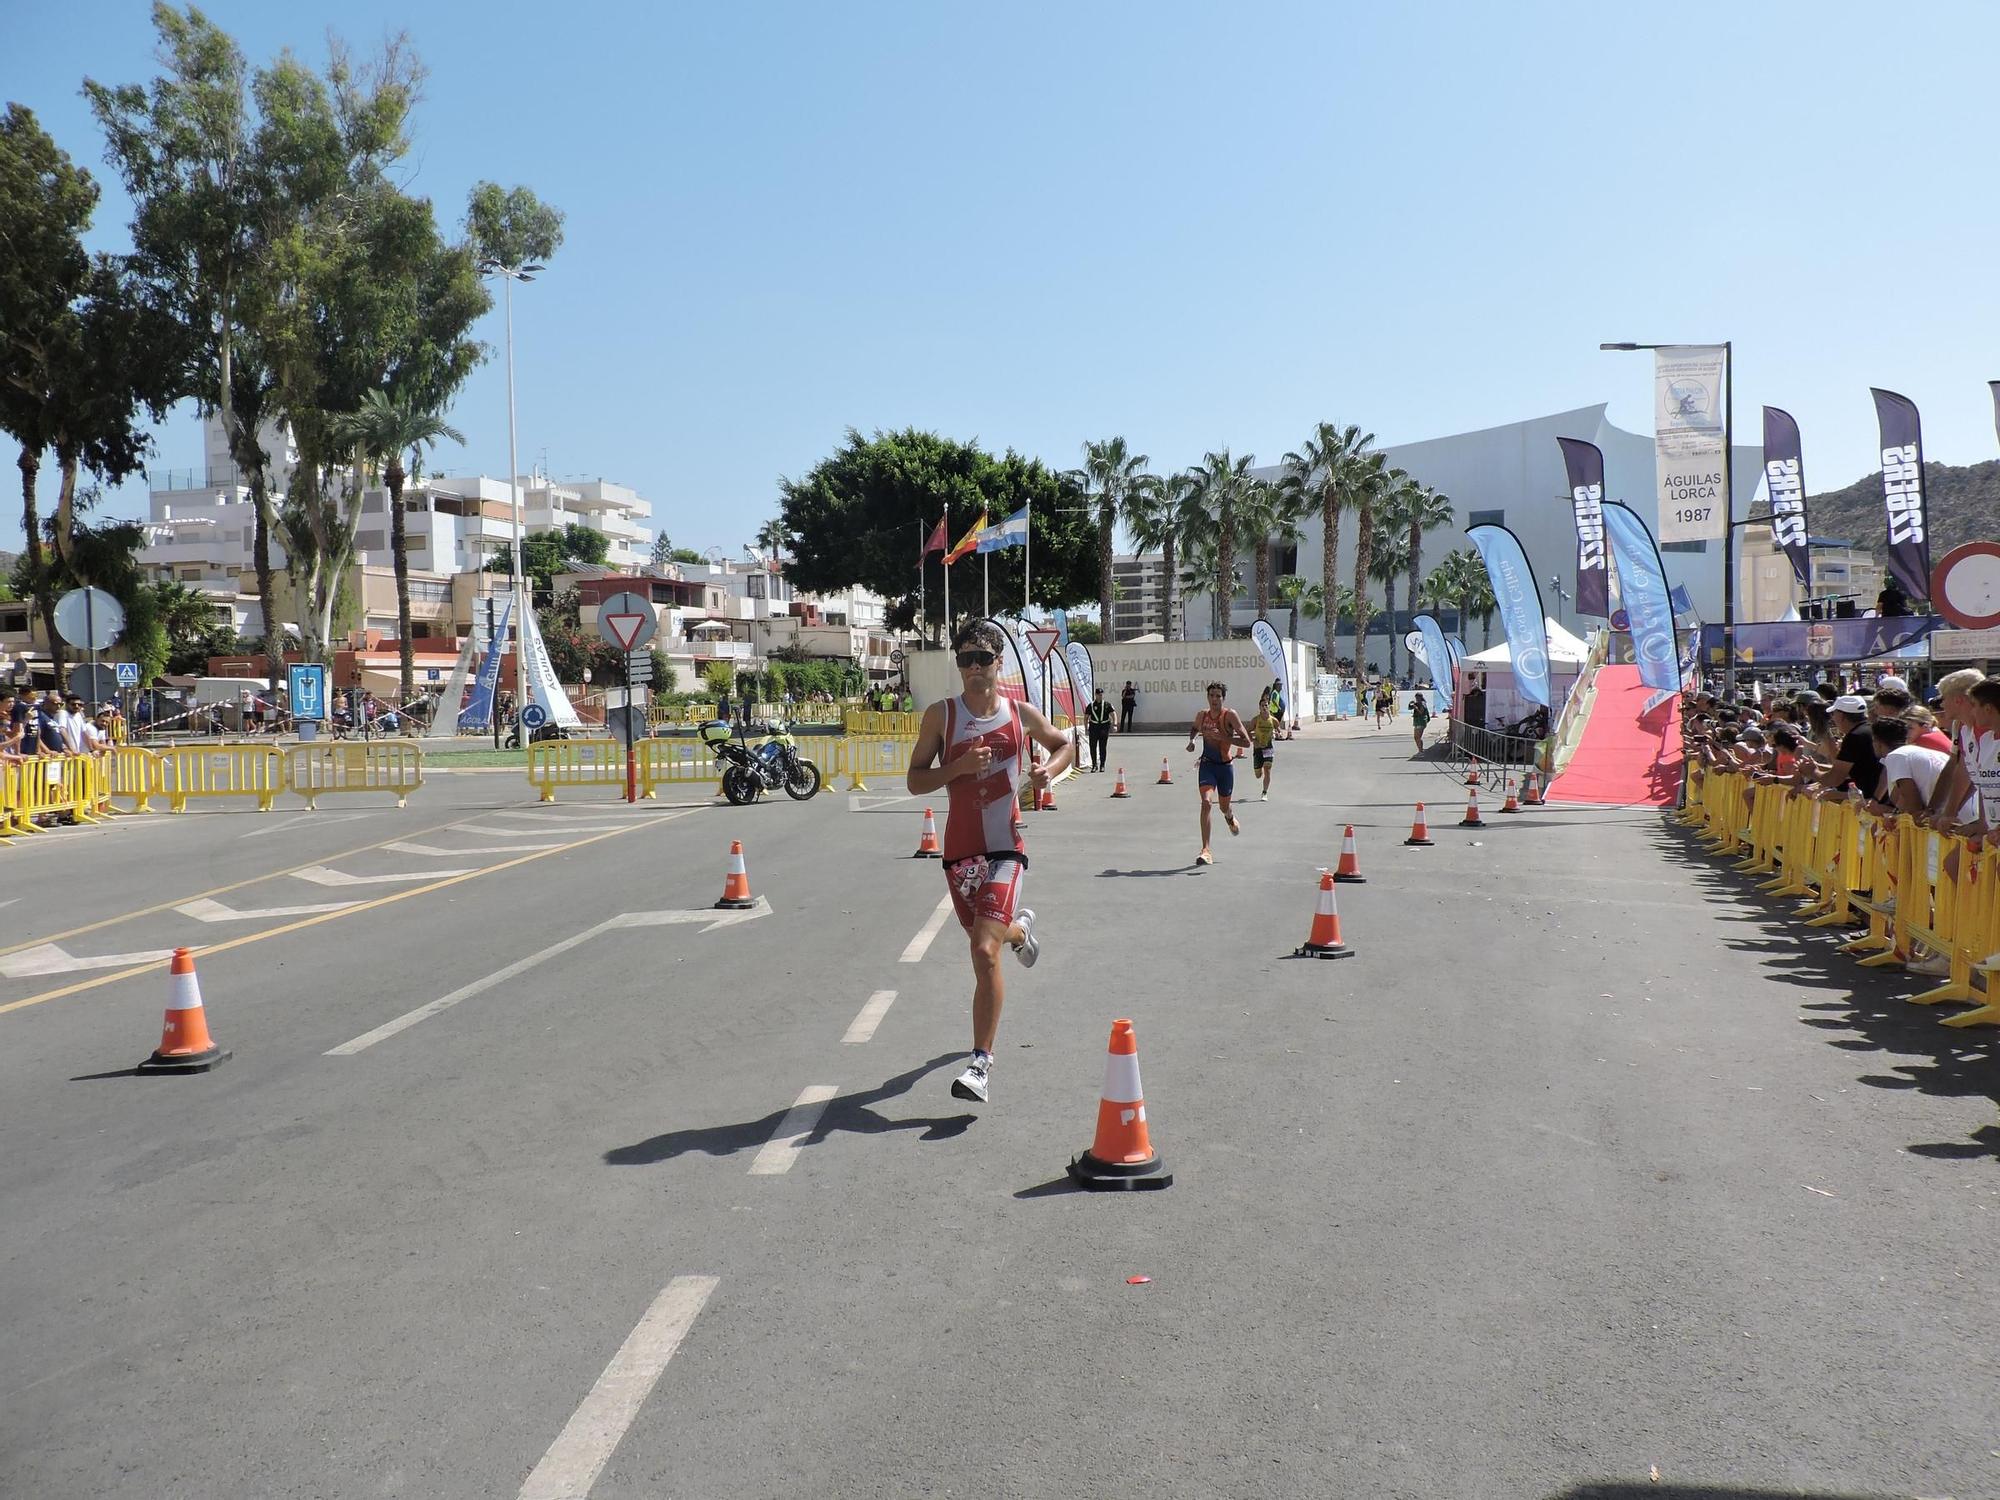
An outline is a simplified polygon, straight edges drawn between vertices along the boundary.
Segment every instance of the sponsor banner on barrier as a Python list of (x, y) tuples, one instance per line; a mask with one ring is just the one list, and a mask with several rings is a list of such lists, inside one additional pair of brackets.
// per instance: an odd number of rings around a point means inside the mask
[(1681, 345), (1656, 349), (1656, 468), (1659, 527), (1659, 542), (1721, 540), (1726, 534), (1724, 452), (1726, 353), (1723, 346)]
[(1784, 410), (1766, 405), (1763, 409), (1763, 435), (1767, 497), (1770, 503), (1774, 541), (1786, 554), (1801, 586), (1810, 587), (1810, 555), (1800, 433), (1795, 420)]
[(1472, 526), (1467, 533), (1485, 563), (1510, 648), (1511, 663), (1518, 693), (1525, 699), (1546, 708), (1551, 706), (1546, 624), (1536, 580), (1517, 536), (1503, 525)]
[(1627, 615), (1642, 683), (1658, 692), (1669, 692), (1679, 688), (1678, 647), (1664, 569), (1650, 533), (1636, 513), (1621, 503), (1613, 502), (1604, 506), (1604, 518), (1616, 561), (1621, 601)]
[(1878, 414), (1889, 570), (1911, 599), (1928, 598), (1931, 572), (1927, 532), (1927, 515), (1920, 420), (1916, 406), (1907, 398), (1886, 390), (1870, 388)]
[(1579, 614), (1603, 617), (1609, 614), (1609, 571), (1602, 508), (1604, 501), (1604, 462), (1602, 452), (1592, 443), (1558, 436), (1570, 488), (1577, 545), (1574, 602)]
[[(1745, 665), (1825, 665), (1883, 658), (1901, 648), (1923, 640), (1947, 623), (1940, 616), (1881, 617), (1810, 621), (1740, 623), (1733, 626), (1737, 661)], [(1721, 663), (1724, 631), (1718, 624), (1701, 626), (1702, 651), (1707, 661)]]

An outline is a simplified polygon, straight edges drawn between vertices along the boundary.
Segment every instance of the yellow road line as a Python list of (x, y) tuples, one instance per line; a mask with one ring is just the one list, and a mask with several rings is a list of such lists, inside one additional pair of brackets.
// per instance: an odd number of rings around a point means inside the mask
[[(306, 918), (221, 943), (191, 948), (197, 956), (206, 957), (324, 923), (355, 916), (372, 910), (632, 832), (679, 819), (698, 809), (691, 808), (635, 822), (631, 827), (607, 831), (559, 847), (522, 856), (509, 861), (361, 903), (345, 909)], [(164, 959), (143, 964), (0, 1005), (2, 1015), (162, 969), (170, 960)]]

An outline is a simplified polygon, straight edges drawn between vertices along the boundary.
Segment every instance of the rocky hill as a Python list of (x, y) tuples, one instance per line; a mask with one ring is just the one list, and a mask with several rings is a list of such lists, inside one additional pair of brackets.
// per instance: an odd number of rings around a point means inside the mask
[[(1926, 463), (1925, 480), (1932, 561), (1968, 540), (2000, 539), (2000, 459), (1967, 466)], [(1809, 527), (1813, 535), (1842, 538), (1869, 549), (1878, 561), (1886, 561), (1886, 524), (1880, 471), (1839, 490), (1808, 496)]]

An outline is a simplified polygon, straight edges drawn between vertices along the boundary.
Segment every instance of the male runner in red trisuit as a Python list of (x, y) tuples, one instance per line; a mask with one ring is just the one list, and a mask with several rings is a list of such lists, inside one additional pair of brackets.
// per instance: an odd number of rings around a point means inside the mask
[[(964, 627), (952, 643), (963, 686), (962, 695), (927, 707), (911, 755), (905, 788), (914, 796), (948, 788), (948, 813), (943, 839), (943, 867), (956, 914), (969, 936), (974, 979), (972, 1057), (950, 1089), (956, 1097), (988, 1101), (995, 1036), (1004, 998), (999, 946), (1008, 942), (1027, 968), (1039, 957), (1034, 910), (1018, 905), (1027, 863), (1019, 816), (1019, 790), (1024, 777), (1039, 791), (1071, 765), (1075, 743), (1035, 709), (997, 692), (1004, 638), (994, 624), (982, 619)], [(1030, 740), (1050, 753), (1040, 765), (1030, 767)]]

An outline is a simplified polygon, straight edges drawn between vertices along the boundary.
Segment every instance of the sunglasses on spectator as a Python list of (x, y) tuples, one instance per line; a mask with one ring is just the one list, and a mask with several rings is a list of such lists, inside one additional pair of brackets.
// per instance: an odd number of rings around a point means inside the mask
[(998, 658), (995, 652), (983, 650), (958, 652), (955, 657), (956, 665), (961, 668), (983, 667), (993, 664)]

